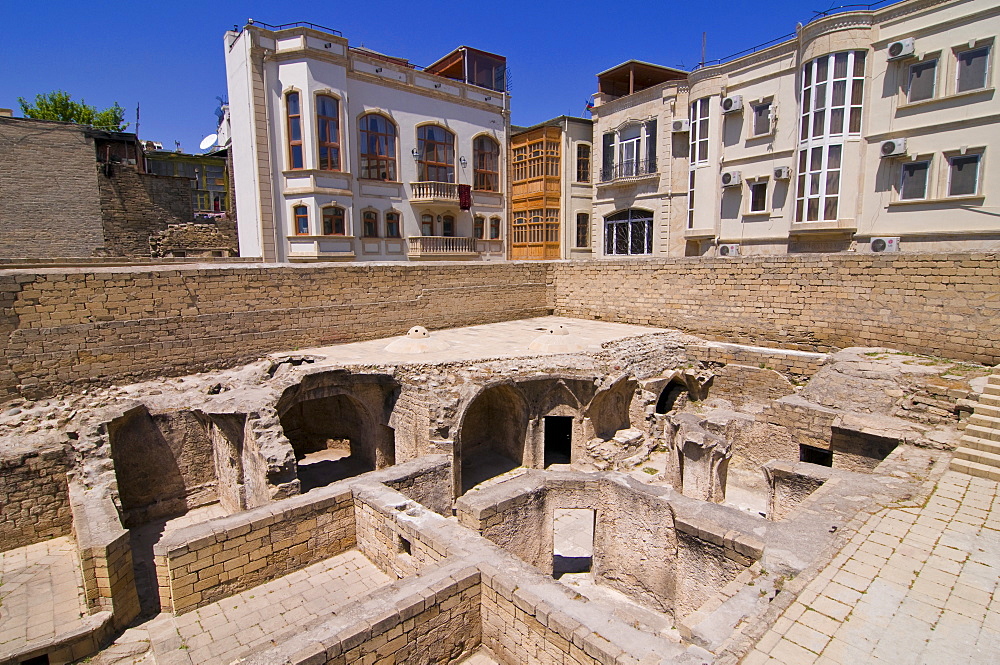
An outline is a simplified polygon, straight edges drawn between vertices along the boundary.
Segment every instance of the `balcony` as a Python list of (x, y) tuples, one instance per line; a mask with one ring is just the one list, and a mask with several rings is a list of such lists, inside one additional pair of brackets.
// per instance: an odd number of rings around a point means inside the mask
[(622, 183), (626, 183), (657, 176), (656, 160), (627, 160), (619, 163), (604, 167), (601, 172), (600, 184)]
[(412, 236), (407, 238), (408, 242), (408, 248), (407, 253), (410, 259), (435, 259), (440, 260), (477, 258), (479, 254), (476, 243), (476, 239), (469, 237), (435, 236)]
[(455, 183), (451, 183), (428, 181), (410, 182), (411, 192), (410, 201), (414, 203), (442, 203), (453, 204), (458, 203), (459, 199), (458, 192), (458, 185)]

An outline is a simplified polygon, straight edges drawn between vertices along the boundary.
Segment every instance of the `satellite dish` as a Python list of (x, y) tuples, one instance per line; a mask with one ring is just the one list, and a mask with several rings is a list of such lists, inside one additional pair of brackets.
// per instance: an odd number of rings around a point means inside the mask
[(201, 142), (199, 146), (200, 150), (206, 150), (210, 148), (216, 144), (218, 140), (218, 135), (213, 133), (205, 137)]

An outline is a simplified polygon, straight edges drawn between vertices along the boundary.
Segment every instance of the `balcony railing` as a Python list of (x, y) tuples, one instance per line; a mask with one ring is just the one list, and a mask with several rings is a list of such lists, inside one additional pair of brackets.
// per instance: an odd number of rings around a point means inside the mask
[(410, 236), (408, 240), (408, 254), (412, 257), (431, 255), (441, 255), (474, 254), (478, 253), (475, 239), (470, 237), (430, 236)]
[(628, 160), (609, 166), (605, 166), (601, 172), (601, 182), (610, 182), (624, 179), (641, 177), (656, 174), (656, 160)]
[(452, 201), (459, 201), (458, 185), (454, 183), (450, 183), (430, 181), (410, 182), (412, 192), (411, 201), (433, 201), (437, 200)]

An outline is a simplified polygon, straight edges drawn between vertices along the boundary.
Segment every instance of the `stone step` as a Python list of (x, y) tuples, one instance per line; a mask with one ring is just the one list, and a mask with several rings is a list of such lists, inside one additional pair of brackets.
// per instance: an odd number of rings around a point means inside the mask
[(964, 431), (965, 435), (997, 441), (1000, 441), (1000, 431), (974, 424), (969, 421)]
[(977, 407), (969, 419), (969, 424), (994, 429), (1000, 430), (1000, 417), (996, 417), (979, 413), (981, 412)]
[(955, 458), (951, 460), (949, 469), (959, 472), (978, 477), (1000, 482), (1000, 469), (979, 463), (964, 459)]
[(994, 395), (1000, 395), (1000, 385), (989, 383), (984, 388), (983, 394)]
[(960, 459), (964, 459), (1000, 469), (1000, 454), (969, 448), (963, 446), (955, 450), (955, 458)]
[(959, 442), (960, 447), (968, 448), (996, 454), (1000, 454), (1000, 441), (985, 439), (967, 435), (964, 435)]
[(983, 394), (979, 396), (978, 404), (984, 404), (990, 406), (1000, 406), (1000, 395)]
[(1000, 385), (1000, 374), (996, 375), (990, 375), (988, 378), (988, 384), (999, 385)]
[(974, 406), (974, 413), (980, 415), (987, 416), (1000, 419), (1000, 405), (994, 405), (980, 402)]

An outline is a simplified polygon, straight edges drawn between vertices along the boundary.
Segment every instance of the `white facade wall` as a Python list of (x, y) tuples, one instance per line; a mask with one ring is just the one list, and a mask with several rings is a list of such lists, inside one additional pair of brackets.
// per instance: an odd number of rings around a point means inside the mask
[[(504, 257), (503, 238), (473, 240), (473, 216), (506, 219), (506, 148), (509, 120), (507, 95), (443, 78), (350, 50), (345, 39), (302, 27), (272, 32), (250, 26), (241, 33), (227, 33), (227, 55), (238, 222), (242, 256), (261, 256), (266, 260), (406, 260), (412, 258), (491, 259)], [(471, 211), (461, 211), (454, 189), (441, 196), (416, 200), (414, 184), (417, 180), (417, 127), (434, 123), (455, 134), (455, 184), (473, 184), (473, 139), (486, 134), (500, 144), (499, 192), (473, 192)], [(396, 125), (396, 181), (361, 179), (359, 119), (371, 111), (387, 117)], [(320, 170), (315, 96), (323, 94), (339, 99), (341, 172)], [(407, 239), (421, 237), (420, 216), (427, 213), (435, 217), (435, 235), (443, 234), (438, 215), (452, 215), (455, 220), (454, 236), (469, 240), (455, 251), (422, 254), (409, 248)], [(304, 168), (292, 168), (288, 146), (287, 93), (299, 92)], [(347, 235), (323, 235), (321, 209), (332, 204), (345, 209)], [(362, 237), (362, 213), (368, 209), (378, 213), (379, 237)], [(401, 238), (386, 237), (385, 212), (401, 214)], [(308, 211), (309, 234), (296, 233), (293, 208), (304, 205)], [(263, 74), (255, 79), (253, 71), (256, 62)]]
[[(577, 231), (578, 215), (587, 214), (588, 228), (593, 226), (593, 165), (597, 157), (592, 144), (593, 123), (582, 119), (567, 118), (562, 133), (562, 152), (564, 156), (562, 166), (561, 216), (563, 221), (561, 243), (563, 259), (577, 259), (590, 258), (593, 251), (593, 233), (592, 228), (588, 230), (586, 245), (580, 246), (577, 241)], [(591, 157), (591, 182), (581, 182), (578, 178), (578, 149), (581, 145), (589, 148)]]
[[(1000, 207), (995, 186), (998, 177), (995, 151), (1000, 150), (1000, 98), (995, 94), (998, 61), (996, 35), (1000, 34), (1000, 5), (990, 0), (907, 0), (880, 10), (840, 13), (800, 27), (797, 38), (723, 64), (703, 68), (689, 74), (689, 100), (675, 106), (674, 118), (689, 118), (690, 104), (707, 98), (709, 114), (709, 154), (705, 162), (692, 163), (675, 149), (671, 165), (661, 148), (658, 179), (596, 187), (595, 240), (601, 237), (600, 219), (627, 206), (656, 210), (668, 218), (680, 208), (676, 192), (687, 192), (687, 182), (665, 177), (664, 170), (695, 172), (694, 213), (681, 224), (684, 243), (663, 242), (667, 224), (659, 221), (653, 254), (690, 255), (715, 254), (724, 245), (737, 244), (739, 254), (769, 254), (804, 251), (870, 251), (872, 238), (899, 237), (899, 251), (1000, 250)], [(860, 131), (812, 138), (802, 130), (804, 67), (819, 58), (842, 53), (865, 54)], [(797, 193), (812, 188), (812, 174), (800, 170), (801, 150), (833, 144), (842, 145), (840, 172), (832, 189), (839, 199), (835, 215), (810, 220), (807, 212), (797, 216)], [(631, 120), (659, 116), (664, 127), (667, 83), (616, 99), (598, 98), (594, 139), (598, 152), (602, 133)], [(966, 92), (956, 92), (958, 58), (963, 51), (988, 48), (986, 85)], [(949, 196), (950, 158), (980, 154), (977, 191), (972, 195)], [(915, 102), (908, 101), (910, 67), (937, 59), (933, 97)], [(926, 196), (906, 199), (900, 193), (904, 164), (929, 161)], [(773, 105), (772, 132), (754, 135), (752, 105), (767, 101)], [(887, 58), (890, 43), (912, 37), (915, 53), (897, 60)], [(883, 158), (879, 151), (886, 140), (906, 140), (906, 151), (902, 156)], [(766, 203), (760, 211), (751, 208), (751, 186), (766, 186)], [(722, 99), (739, 95), (744, 110), (724, 115)], [(722, 173), (738, 172), (743, 182), (737, 187), (722, 187)], [(825, 192), (831, 181), (824, 170), (816, 183)], [(775, 177), (777, 167), (789, 167), (790, 179)]]

